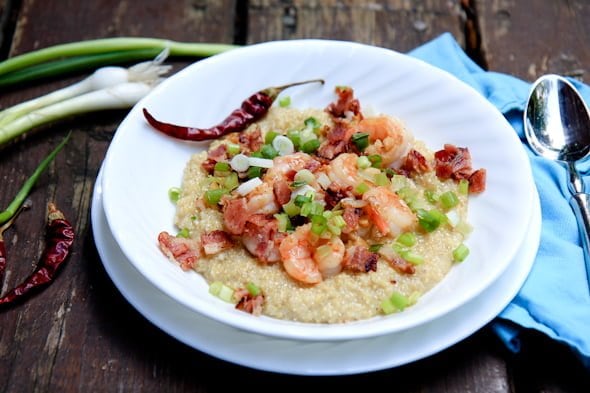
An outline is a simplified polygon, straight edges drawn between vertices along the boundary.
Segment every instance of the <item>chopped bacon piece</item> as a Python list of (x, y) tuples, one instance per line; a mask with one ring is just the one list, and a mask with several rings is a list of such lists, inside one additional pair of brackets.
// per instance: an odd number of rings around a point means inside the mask
[(471, 160), (471, 156), (468, 149), (459, 147), (449, 144), (445, 144), (444, 149), (435, 152), (435, 167), (436, 173), (439, 178), (446, 179), (452, 178), (456, 180), (464, 179), (468, 179), (472, 172)]
[(350, 114), (357, 115), (362, 117), (359, 99), (354, 98), (354, 93), (352, 88), (348, 87), (336, 87), (336, 93), (338, 97), (337, 101), (330, 104), (326, 109), (327, 112), (331, 114), (335, 118), (347, 118)]
[(261, 294), (254, 296), (250, 294), (247, 290), (243, 289), (237, 289), (236, 292), (236, 297), (238, 297), (238, 302), (235, 307), (237, 309), (257, 316), (261, 315), (264, 302), (264, 296)]
[(255, 127), (247, 130), (239, 134), (238, 140), (241, 148), (242, 153), (247, 154), (259, 150), (263, 144), (263, 140), (260, 128), (259, 127)]
[(403, 274), (414, 274), (415, 272), (415, 266), (409, 262), (397, 255), (394, 255), (394, 256), (390, 258), (386, 258), (386, 259), (390, 264), (398, 273)]
[(228, 157), (227, 152), (227, 144), (220, 144), (219, 146), (213, 149), (208, 152), (207, 159), (205, 159), (201, 165), (204, 170), (211, 175), (213, 173), (215, 164), (218, 162), (227, 160)]
[(233, 247), (233, 242), (228, 233), (224, 231), (220, 230), (215, 230), (210, 232), (201, 234), (201, 241), (205, 255), (213, 255), (218, 253), (229, 248)]
[(331, 210), (335, 206), (344, 198), (348, 197), (353, 196), (352, 187), (346, 188), (339, 188), (335, 183), (331, 183), (327, 190), (325, 194), (324, 199), (326, 203), (326, 208)]
[(357, 245), (347, 248), (343, 261), (343, 269), (348, 271), (364, 273), (377, 270), (377, 266), (378, 254), (371, 252), (364, 246)]
[(178, 263), (183, 270), (191, 270), (201, 255), (200, 250), (200, 245), (197, 240), (177, 237), (171, 235), (166, 231), (159, 233), (158, 238), (159, 246), (162, 252), (170, 259)]
[(349, 146), (349, 142), (354, 131), (354, 129), (347, 123), (341, 120), (335, 120), (335, 124), (333, 128), (329, 128), (326, 134), (326, 140), (322, 142), (316, 154), (322, 158), (330, 160), (340, 154), (348, 151)]
[(429, 164), (426, 159), (421, 153), (416, 150), (412, 149), (407, 155), (400, 169), (404, 172), (410, 174), (414, 173), (421, 174), (428, 172), (431, 169)]
[(283, 205), (288, 203), (291, 198), (291, 190), (288, 182), (284, 180), (276, 180), (273, 185), (273, 191), (276, 201), (279, 205)]
[(261, 261), (265, 263), (273, 263), (280, 261), (279, 245), (287, 234), (278, 231), (278, 223), (276, 219), (268, 217), (262, 214), (255, 214), (248, 218), (246, 222), (242, 237), (242, 241), (247, 250)]
[(345, 206), (343, 212), (342, 217), (346, 224), (346, 228), (343, 228), (343, 232), (348, 233), (356, 230), (359, 226), (359, 222), (362, 211), (362, 209), (348, 206)]
[(248, 213), (246, 199), (244, 198), (237, 198), (233, 199), (228, 199), (224, 201), (223, 210), (223, 217), (225, 229), (232, 235), (239, 235), (243, 233), (246, 222), (249, 215)]
[(484, 191), (486, 187), (486, 170), (482, 168), (472, 173), (468, 179), (469, 183), (469, 193), (480, 193)]

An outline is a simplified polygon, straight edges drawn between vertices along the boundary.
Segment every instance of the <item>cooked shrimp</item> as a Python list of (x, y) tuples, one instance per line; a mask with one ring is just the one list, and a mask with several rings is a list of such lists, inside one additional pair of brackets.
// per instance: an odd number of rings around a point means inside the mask
[(247, 219), (242, 237), (242, 243), (249, 252), (265, 263), (271, 263), (280, 261), (279, 246), (285, 234), (278, 231), (278, 225), (277, 221), (262, 214), (256, 214)]
[(267, 182), (273, 183), (278, 180), (292, 180), (295, 173), (303, 169), (308, 169), (313, 172), (318, 169), (321, 165), (319, 162), (306, 153), (301, 152), (297, 152), (289, 155), (275, 157), (273, 160), (273, 164), (272, 168), (269, 168), (263, 180)]
[(405, 129), (402, 124), (387, 116), (379, 116), (363, 119), (358, 123), (357, 128), (358, 132), (364, 132), (369, 134), (369, 145), (364, 152), (370, 155), (377, 154), (382, 157), (382, 162), (384, 166), (396, 166), (401, 164), (401, 160), (410, 150), (413, 138)]
[(362, 199), (369, 203), (364, 208), (372, 222), (383, 236), (389, 235), (395, 237), (403, 232), (413, 230), (417, 223), (417, 217), (400, 197), (388, 188), (381, 186), (377, 186), (369, 190), (363, 194)]
[(358, 157), (355, 153), (344, 153), (339, 155), (333, 160), (330, 163), (327, 168), (327, 174), (331, 181), (336, 184), (339, 188), (344, 189), (348, 188), (352, 189), (358, 185), (362, 180), (358, 173), (357, 161)]
[(247, 197), (246, 209), (249, 214), (273, 214), (279, 212), (279, 205), (277, 204), (273, 190), (273, 185), (270, 183), (265, 181), (245, 196)]
[(322, 281), (322, 275), (317, 264), (312, 257), (313, 249), (310, 239), (310, 224), (306, 224), (298, 227), (295, 231), (287, 236), (280, 244), (279, 250), (285, 271), (293, 278), (298, 281), (308, 284), (316, 284)]
[(323, 278), (328, 278), (337, 275), (342, 269), (342, 264), (345, 252), (345, 245), (339, 237), (333, 237), (317, 247), (313, 253), (313, 258), (318, 267)]

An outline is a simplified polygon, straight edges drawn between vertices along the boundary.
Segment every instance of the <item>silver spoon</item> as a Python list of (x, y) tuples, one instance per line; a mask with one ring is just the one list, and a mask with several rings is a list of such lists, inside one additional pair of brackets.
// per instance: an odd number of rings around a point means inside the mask
[(587, 278), (590, 288), (590, 237), (590, 194), (586, 193), (584, 184), (576, 168), (576, 162), (588, 156), (590, 149), (590, 115), (587, 107), (580, 95), (573, 85), (566, 78), (551, 74), (540, 77), (533, 85), (524, 115), (525, 133), (529, 144), (536, 153), (547, 158), (564, 162), (568, 168), (569, 180), (568, 187), (572, 195), (569, 202), (576, 216), (582, 241)]

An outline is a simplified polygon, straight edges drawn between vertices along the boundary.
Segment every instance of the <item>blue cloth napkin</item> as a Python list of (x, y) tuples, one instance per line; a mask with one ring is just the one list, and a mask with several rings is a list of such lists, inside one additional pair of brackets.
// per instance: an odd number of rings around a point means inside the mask
[[(520, 351), (520, 334), (526, 329), (534, 329), (571, 347), (580, 357), (586, 366), (590, 368), (590, 293), (586, 279), (583, 252), (575, 216), (568, 202), (570, 195), (567, 185), (568, 179), (565, 166), (537, 156), (528, 148), (523, 127), (523, 113), (531, 86), (527, 82), (505, 74), (485, 71), (472, 61), (448, 32), (410, 52), (411, 55), (449, 72), (477, 90), (502, 112), (519, 136), (531, 162), (535, 182), (540, 196), (542, 219), (540, 246), (531, 272), (519, 293), (492, 324), (494, 330), (511, 351)], [(586, 102), (590, 104), (590, 87), (573, 80)], [(590, 168), (590, 159), (578, 166), (588, 187), (590, 178), (587, 174)]]

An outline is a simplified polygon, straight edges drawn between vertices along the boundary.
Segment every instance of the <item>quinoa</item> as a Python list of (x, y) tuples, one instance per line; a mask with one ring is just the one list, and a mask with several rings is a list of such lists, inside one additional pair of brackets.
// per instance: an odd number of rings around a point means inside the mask
[[(244, 288), (247, 283), (255, 283), (264, 293), (263, 314), (272, 318), (310, 323), (340, 323), (371, 318), (383, 314), (382, 303), (394, 290), (413, 300), (431, 289), (445, 277), (454, 264), (452, 251), (465, 240), (466, 232), (446, 224), (431, 232), (416, 231), (416, 243), (412, 248), (413, 252), (423, 257), (423, 262), (415, 266), (415, 274), (404, 274), (397, 271), (383, 258), (378, 259), (376, 271), (358, 273), (345, 271), (313, 285), (302, 284), (287, 274), (281, 262), (263, 263), (253, 256), (240, 244), (215, 255), (200, 257), (193, 268), (209, 282), (221, 282), (232, 288)], [(202, 208), (203, 195), (209, 188), (210, 181), (201, 164), (207, 159), (207, 152), (201, 152), (192, 156), (184, 171), (181, 196), (177, 202), (175, 221), (176, 227), (188, 230), (191, 238), (199, 239), (201, 234), (225, 228), (223, 214), (220, 208)], [(450, 180), (439, 180), (433, 171), (409, 178), (405, 186), (414, 196), (416, 204), (428, 206), (424, 190), (434, 190), (439, 194), (445, 191), (452, 191), (459, 195), (459, 204), (453, 209), (460, 222), (466, 223), (468, 198), (458, 192), (457, 182)], [(272, 107), (264, 119), (250, 127), (259, 127), (263, 135), (270, 131), (280, 130), (285, 132), (295, 127), (311, 116), (315, 117), (321, 124), (332, 124), (330, 117), (324, 110), (301, 110), (290, 108)], [(421, 141), (413, 141), (412, 147), (431, 160), (434, 154)], [(214, 141), (213, 147), (222, 142)]]

